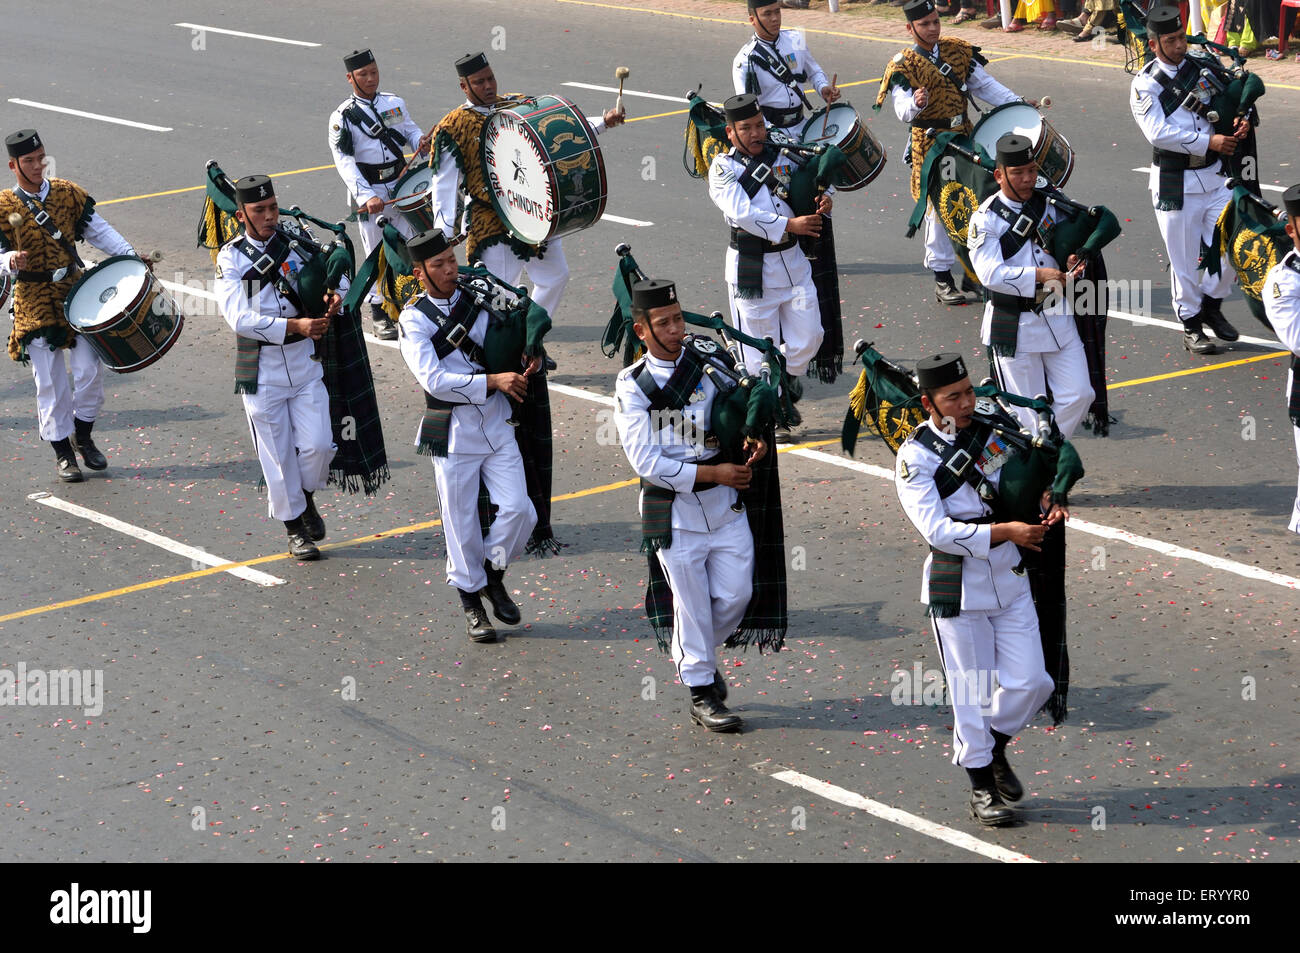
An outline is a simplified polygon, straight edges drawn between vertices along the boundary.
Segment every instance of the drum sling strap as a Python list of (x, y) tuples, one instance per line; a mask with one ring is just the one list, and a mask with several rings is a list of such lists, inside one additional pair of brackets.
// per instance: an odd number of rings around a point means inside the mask
[[(918, 45), (914, 45), (912, 49), (931, 70), (956, 89), (963, 99), (963, 113), (949, 117), (945, 120), (927, 119), (914, 119), (908, 124), (920, 128), (941, 128), (956, 129), (962, 127), (967, 121), (965, 107), (971, 102), (966, 77), (959, 77), (956, 70), (949, 64), (943, 61), (941, 53), (936, 49), (938, 56), (937, 62), (930, 54)], [(932, 85), (932, 82), (926, 82), (926, 86)], [(972, 58), (972, 65), (976, 61)], [(946, 120), (946, 127), (942, 125)]]
[(19, 189), (13, 189), (14, 193), (33, 215), (36, 222), (59, 246), (70, 258), (71, 264), (52, 271), (34, 271), (18, 270), (15, 276), (17, 281), (44, 282), (60, 282), (71, 273), (83, 271), (85, 266), (77, 251), (74, 243), (64, 236), (44, 207), (36, 198)]
[[(415, 307), (438, 328), (431, 340), (440, 361), (457, 349), (475, 366), (486, 368), (487, 360), (484, 349), (470, 338), (469, 330), (479, 307), (471, 295), (461, 292), (448, 313), (444, 313), (425, 295), (420, 295), (414, 303)], [(433, 396), (425, 391), (426, 408), (419, 433), (418, 453), (443, 458), (448, 455), (450, 421), (454, 408), (468, 403), (446, 401)]]
[[(812, 105), (804, 93), (800, 85), (808, 79), (806, 73), (796, 73), (785, 63), (775, 51), (769, 52), (766, 44), (758, 39), (749, 58), (751, 68), (760, 68), (774, 78), (777, 82), (791, 90), (801, 100), (802, 106), (789, 109), (781, 109), (773, 107), (760, 107), (764, 116), (771, 124), (780, 128), (786, 128), (802, 118), (804, 107), (812, 110)], [(759, 89), (752, 89), (751, 92), (758, 93)]]
[[(741, 228), (732, 227), (730, 237), (730, 247), (738, 251), (737, 281), (736, 298), (749, 300), (758, 299), (763, 296), (762, 279), (764, 254), (784, 251), (797, 245), (797, 238), (789, 237), (783, 242), (772, 243)], [(764, 185), (779, 197), (783, 183), (772, 165), (777, 155), (766, 146), (760, 156), (748, 156), (733, 148), (728, 154), (743, 165), (744, 169), (737, 181), (748, 197), (753, 198)]]
[[(1183, 174), (1186, 170), (1205, 168), (1211, 163), (1210, 157), (1192, 156), (1182, 153), (1153, 148), (1153, 164), (1159, 168), (1159, 173), (1156, 209), (1165, 211), (1182, 210), (1184, 202), (1184, 181)], [(1151, 66), (1151, 74), (1161, 88), (1159, 104), (1166, 118), (1183, 105), (1199, 74), (1190, 57), (1185, 57), (1172, 79), (1156, 66)]]
[[(969, 427), (960, 433), (952, 444), (946, 442), (929, 427), (921, 425), (913, 433), (913, 439), (940, 458), (940, 464), (935, 474), (935, 482), (941, 498), (947, 498), (965, 483), (974, 488), (982, 500), (991, 505), (996, 498), (996, 491), (974, 464), (988, 437), (987, 429), (980, 426)], [(932, 556), (929, 584), (929, 610), (935, 618), (951, 618), (960, 614), (963, 557), (930, 547)], [(992, 514), (986, 516), (960, 519), (963, 523), (988, 524), (995, 522)]]
[[(1040, 191), (1036, 190), (1024, 205), (1021, 213), (1014, 212), (998, 198), (994, 198), (988, 209), (1010, 226), (1000, 239), (1000, 251), (1005, 261), (1017, 255), (1026, 243), (1035, 239), (1045, 247), (1049, 246), (1041, 234), (1046, 207), (1046, 199)], [(1042, 305), (1036, 298), (1014, 295), (988, 290), (988, 296), (993, 305), (990, 333), (990, 347), (998, 356), (1013, 357), (1016, 351), (1020, 316), (1025, 310), (1042, 314)]]
[[(250, 302), (269, 284), (273, 284), (278, 292), (304, 317), (309, 315), (296, 289), (280, 271), (281, 267), (288, 259), (291, 250), (289, 241), (278, 229), (267, 243), (265, 251), (259, 251), (245, 235), (238, 240), (237, 249), (253, 264), (241, 277), (241, 283)], [(236, 376), (235, 393), (257, 393), (258, 372), (260, 349), (272, 344), (237, 335)], [(302, 334), (291, 332), (286, 334), (281, 346), (286, 346), (306, 339)]]
[(368, 114), (360, 102), (354, 97), (351, 104), (343, 111), (343, 117), (358, 128), (368, 137), (379, 142), (395, 155), (395, 159), (385, 163), (366, 163), (357, 161), (357, 166), (370, 185), (383, 183), (395, 177), (403, 165), (404, 146), (400, 137), (385, 126), (381, 118)]
[[(1300, 427), (1300, 356), (1292, 354), (1290, 360), (1292, 376), (1288, 410), (1290, 419), (1296, 427)], [(1284, 258), (1284, 265), (1296, 273), (1300, 275), (1300, 253), (1293, 251)]]

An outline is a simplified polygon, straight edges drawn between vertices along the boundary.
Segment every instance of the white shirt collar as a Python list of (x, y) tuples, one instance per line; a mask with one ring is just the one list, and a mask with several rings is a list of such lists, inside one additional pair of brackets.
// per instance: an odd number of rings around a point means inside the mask
[(31, 193), (15, 184), (15, 190), (29, 196), (43, 201), (48, 194), (49, 188), (49, 179), (43, 179), (41, 186), (37, 193)]
[(675, 368), (682, 358), (681, 352), (676, 359), (672, 361), (667, 361), (656, 358), (647, 351), (646, 356), (647, 363), (652, 366), (664, 369), (671, 369)]

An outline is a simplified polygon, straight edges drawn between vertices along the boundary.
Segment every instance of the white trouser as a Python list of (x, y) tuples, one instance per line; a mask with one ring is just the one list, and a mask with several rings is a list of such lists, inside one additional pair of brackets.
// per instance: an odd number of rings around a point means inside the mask
[[(88, 422), (96, 421), (104, 401), (103, 366), (97, 354), (84, 338), (79, 339), (74, 347), (65, 349), (51, 349), (43, 337), (31, 341), (26, 347), (36, 385), (40, 437), (48, 442), (67, 438), (74, 433), (74, 416)], [(68, 355), (67, 365), (71, 372), (71, 386), (63, 358), (64, 353)]]
[(937, 272), (950, 271), (957, 263), (955, 251), (945, 228), (932, 204), (928, 207), (925, 219), (925, 241), (923, 263), (926, 268)]
[[(732, 318), (738, 330), (758, 339), (770, 337), (779, 344), (786, 361), (787, 371), (794, 378), (805, 374), (822, 341), (823, 331), (817, 295), (814, 283), (810, 279), (803, 284), (772, 288), (764, 287), (762, 299), (737, 298), (735, 285), (729, 286)], [(759, 350), (745, 346), (741, 350), (750, 373), (759, 374), (762, 356)]]
[[(1056, 423), (1064, 438), (1068, 440), (1086, 415), (1095, 395), (1090, 382), (1085, 352), (1081, 340), (1075, 335), (1060, 351), (1018, 352), (1013, 358), (993, 354), (995, 369), (1001, 389), (1028, 398), (1033, 398), (1050, 390)], [(1038, 428), (1036, 413), (1027, 408), (1012, 407), (1022, 424), (1034, 434)]]
[(242, 395), (253, 439), (267, 487), (269, 516), (285, 522), (296, 518), (306, 510), (304, 491), (313, 493), (326, 487), (330, 465), (336, 451), (332, 439), (328, 392), (320, 379), (296, 386), (259, 384), (257, 393)]
[[(446, 570), (449, 584), (460, 590), (471, 593), (481, 591), (488, 584), (484, 563), (490, 557), (494, 566), (503, 569), (522, 552), (537, 521), (536, 511), (528, 497), (522, 459), (517, 444), (511, 442), (494, 454), (451, 453), (444, 457), (434, 457), (433, 462), (447, 555)], [(480, 477), (498, 511), (486, 537), (481, 532), (478, 508)]]
[[(1297, 498), (1294, 506), (1289, 528), (1293, 532), (1300, 533), (1300, 483), (1298, 483), (1297, 492)], [(1300, 427), (1293, 426), (1294, 437), (1297, 450), (1297, 463), (1300, 464)], [(1287, 389), (1284, 395), (1284, 401), (1289, 402), (1293, 384), (1292, 372), (1289, 372)]]
[[(364, 255), (367, 257), (381, 239), (382, 230), (376, 223), (377, 218), (386, 217), (395, 228), (407, 239), (415, 235), (415, 228), (406, 217), (394, 206), (390, 205), (377, 215), (367, 217), (358, 221)], [(367, 303), (378, 304), (382, 301), (378, 289), (379, 285), (377, 281), (367, 296)]]
[(953, 618), (932, 618), (952, 703), (954, 723), (953, 763), (964, 768), (980, 768), (992, 763), (992, 729), (1012, 737), (1025, 727), (1054, 690), (1054, 682), (1045, 669), (1036, 612), (1028, 590), (1007, 609), (998, 610), (964, 610)]
[(754, 563), (754, 545), (747, 518), (743, 514), (716, 531), (705, 533), (673, 528), (671, 547), (658, 549), (658, 558), (672, 589), (674, 608), (672, 654), (681, 683), (689, 687), (712, 685), (717, 664), (717, 649), (733, 632), (743, 618), (751, 598)]
[[(1186, 322), (1200, 313), (1202, 295), (1220, 299), (1226, 298), (1230, 293), (1235, 273), (1226, 257), (1222, 258), (1218, 277), (1198, 270), (1202, 243), (1209, 244), (1215, 224), (1232, 195), (1225, 184), (1213, 192), (1184, 194), (1184, 209), (1172, 211), (1155, 210), (1158, 227), (1169, 255), (1172, 304), (1178, 321)], [(1153, 192), (1153, 205), (1157, 196)]]
[(561, 241), (555, 238), (548, 243), (543, 259), (533, 258), (526, 262), (517, 256), (506, 242), (500, 242), (482, 251), (479, 257), (484, 267), (501, 280), (516, 287), (520, 286), (520, 279), (525, 268), (534, 287), (530, 295), (533, 301), (548, 312), (554, 322), (557, 318), (557, 310), (569, 278), (569, 270)]

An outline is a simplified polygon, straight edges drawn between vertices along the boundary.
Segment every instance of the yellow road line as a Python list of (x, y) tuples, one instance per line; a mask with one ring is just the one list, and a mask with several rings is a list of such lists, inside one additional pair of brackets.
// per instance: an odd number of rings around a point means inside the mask
[[(288, 553), (279, 553), (237, 562), (226, 563), (201, 570), (156, 579), (145, 582), (33, 608), (0, 615), (0, 623), (98, 601), (102, 601), (175, 583), (187, 581), (225, 572), (233, 568), (258, 565), (271, 562), (293, 560)], [(403, 535), (440, 526), (442, 520), (431, 520), (366, 535), (348, 540), (324, 544), (318, 547), (322, 552), (351, 547), (383, 538)], [(633, 479), (599, 486), (553, 497), (552, 503), (576, 499), (637, 485), (639, 480)], [(777, 452), (787, 452), (794, 449), (824, 446), (837, 441), (833, 439), (780, 447)]]
[[(616, 10), (626, 12), (670, 17), (729, 25), (749, 26), (748, 20), (730, 19), (687, 14), (596, 2), (592, 0), (557, 0), (555, 2)], [(986, 54), (996, 54), (1002, 59), (1024, 58), (1112, 69), (1124, 69), (1123, 63), (1119, 63), (1053, 56), (1041, 54), (1000, 51), (983, 48)], [(846, 32), (807, 27), (790, 27), (805, 33), (856, 39), (907, 47), (908, 43), (906, 36), (884, 37), (861, 33)], [(1269, 82), (1268, 87), (1300, 91), (1300, 86)], [(1122, 46), (1117, 43), (1107, 43), (1121, 52)]]
[(1213, 364), (1201, 367), (1186, 369), (1148, 377), (1109, 384), (1106, 390), (1111, 390), (1208, 372), (1225, 368), (1269, 360), (1274, 360), (1280, 357), (1289, 356), (1290, 351), (1278, 351), (1258, 356)]

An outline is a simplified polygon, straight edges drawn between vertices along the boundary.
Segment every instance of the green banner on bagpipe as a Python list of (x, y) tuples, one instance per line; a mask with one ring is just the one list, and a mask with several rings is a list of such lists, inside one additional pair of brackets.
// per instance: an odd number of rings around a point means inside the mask
[(1251, 312), (1259, 321), (1271, 330), (1262, 298), (1264, 282), (1268, 271), (1295, 246), (1286, 232), (1286, 220), (1279, 217), (1279, 210), (1238, 183), (1234, 183), (1232, 198), (1225, 207), (1214, 229), (1209, 247), (1202, 257), (1202, 267), (1212, 274), (1218, 274), (1221, 267), (1221, 257), (1226, 256), (1237, 275), (1241, 289)]
[(687, 173), (695, 178), (707, 178), (710, 163), (716, 155), (729, 149), (730, 145), (726, 131), (726, 120), (723, 112), (700, 97), (696, 91), (688, 95), (689, 111), (684, 137), (683, 165)]
[(858, 342), (856, 359), (862, 361), (863, 369), (849, 396), (849, 406), (841, 432), (842, 447), (846, 454), (853, 455), (862, 427), (880, 437), (895, 454), (913, 430), (927, 418), (920, 404), (920, 392), (911, 374), (896, 364), (886, 359), (868, 343)]
[[(1083, 272), (1067, 284), (1065, 291), (1085, 350), (1094, 400), (1082, 425), (1098, 436), (1107, 436), (1110, 424), (1105, 363), (1105, 328), (1109, 306), (1110, 285), (1102, 250), (1122, 232), (1117, 217), (1104, 206), (1085, 206), (1072, 201), (1040, 177), (1035, 191), (1043, 192), (1053, 213), (1053, 223), (1039, 228), (1037, 238), (1064, 269), (1071, 254), (1083, 261)], [(971, 216), (988, 197), (1000, 190), (993, 176), (994, 162), (976, 142), (958, 132), (939, 133), (924, 160), (921, 176), (921, 195), (908, 222), (908, 237), (913, 236), (925, 217), (927, 204), (932, 204), (951, 241), (957, 257), (970, 280), (978, 285), (967, 247), (967, 232)]]

